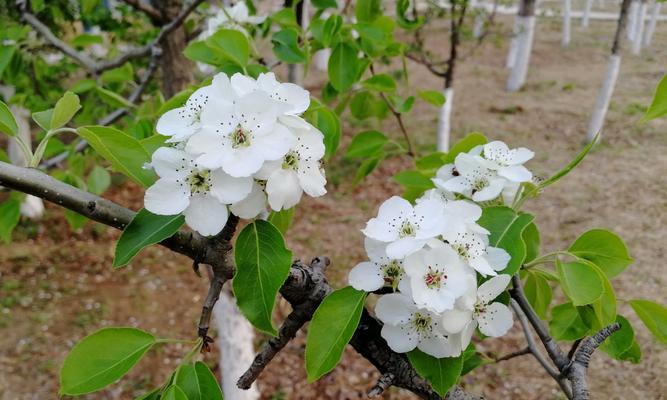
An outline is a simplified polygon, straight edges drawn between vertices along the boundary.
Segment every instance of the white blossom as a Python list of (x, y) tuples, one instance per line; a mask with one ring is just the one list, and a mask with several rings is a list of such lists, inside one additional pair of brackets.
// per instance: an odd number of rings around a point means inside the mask
[(172, 148), (162, 147), (153, 154), (151, 166), (160, 178), (150, 187), (146, 191), (144, 201), (146, 209), (153, 213), (161, 215), (175, 215), (183, 212), (187, 224), (195, 230), (204, 235), (213, 235), (219, 233), (227, 222), (228, 210), (226, 205), (239, 201), (247, 196), (252, 188), (252, 178), (235, 178), (218, 169), (212, 170), (199, 166), (185, 151)]
[(172, 143), (184, 141), (201, 130), (201, 116), (205, 107), (213, 95), (214, 89), (212, 85), (208, 85), (197, 90), (188, 98), (185, 105), (168, 111), (160, 117), (157, 123), (156, 130), (159, 134), (170, 137), (167, 141)]
[[(506, 179), (498, 175), (496, 170), (492, 169), (493, 163), (487, 160), (478, 155), (473, 155), (466, 153), (459, 153), (455, 159), (454, 168), (450, 165), (446, 165), (441, 168), (437, 177), (433, 179), (434, 184), (441, 189), (461, 194), (477, 202), (489, 201), (498, 197), (501, 193), (506, 183)], [(444, 172), (450, 172), (449, 176)]]
[(485, 159), (491, 161), (491, 168), (498, 171), (498, 175), (512, 182), (529, 182), (532, 178), (532, 174), (527, 168), (522, 165), (534, 157), (534, 152), (526, 148), (510, 149), (503, 141), (493, 141), (484, 145), (482, 155)]
[(469, 232), (459, 232), (456, 236), (447, 238), (448, 242), (464, 261), (471, 267), (484, 276), (490, 275), (492, 276), (497, 275), (497, 271), (505, 269), (511, 257), (504, 249), (491, 246), (488, 245), (488, 236)]
[(378, 216), (369, 220), (363, 232), (367, 237), (387, 243), (387, 256), (396, 259), (400, 259), (422, 248), (428, 240), (434, 238), (439, 235), (443, 228), (444, 220), (444, 212), (442, 203), (436, 200), (424, 200), (413, 207), (407, 200), (394, 196), (384, 202), (379, 208)]
[(393, 259), (386, 256), (386, 243), (380, 242), (370, 238), (364, 238), (365, 249), (369, 260), (357, 264), (349, 273), (348, 279), (351, 286), (358, 290), (372, 292), (386, 286), (396, 289), (403, 278), (405, 273), (403, 266), (403, 260)]

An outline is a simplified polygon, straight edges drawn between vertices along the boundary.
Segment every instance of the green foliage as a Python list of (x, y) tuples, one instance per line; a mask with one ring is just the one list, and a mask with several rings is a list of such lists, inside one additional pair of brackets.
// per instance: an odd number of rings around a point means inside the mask
[(325, 158), (329, 158), (334, 155), (340, 143), (342, 133), (341, 126), (338, 116), (328, 108), (317, 101), (313, 100), (309, 109), (303, 117), (307, 120), (323, 133), (324, 137), (324, 142), (326, 150)]
[(540, 253), (540, 246), (541, 240), (539, 231), (535, 223), (531, 223), (523, 230), (522, 238), (526, 246), (526, 256), (524, 262), (527, 263), (534, 260)]
[(306, 369), (309, 382), (315, 381), (333, 369), (340, 360), (346, 345), (352, 337), (359, 323), (367, 293), (356, 290), (349, 286), (332, 292), (325, 298), (316, 311), (310, 324), (306, 344), (305, 357)]
[(136, 106), (127, 100), (126, 98), (111, 90), (106, 89), (100, 86), (96, 86), (95, 90), (100, 99), (105, 103), (112, 107), (117, 108), (132, 108)]
[(365, 131), (358, 134), (353, 138), (347, 149), (346, 157), (359, 157), (364, 158), (373, 156), (379, 154), (379, 153), (388, 141), (388, 138), (381, 132), (374, 130)]
[(193, 364), (184, 364), (179, 367), (174, 376), (174, 384), (182, 390), (188, 400), (223, 400), (222, 392), (215, 377), (208, 367), (202, 362), (198, 361)]
[(450, 388), (455, 385), (462, 372), (463, 366), (463, 355), (458, 357), (438, 358), (433, 357), (418, 350), (414, 350), (408, 353), (408, 357), (410, 362), (420, 376), (428, 381), (439, 396), (445, 397)]
[(646, 122), (667, 115), (667, 74), (661, 80), (656, 88), (651, 105), (648, 108), (644, 116), (643, 117), (642, 121)]
[(423, 25), (424, 21), (424, 16), (419, 16), (416, 20), (411, 20), (406, 17), (406, 13), (408, 12), (410, 5), (410, 0), (398, 0), (396, 3), (396, 12), (397, 22), (401, 27), (405, 29), (412, 30), (416, 29)]
[(106, 169), (96, 165), (93, 168), (88, 176), (87, 181), (87, 187), (90, 192), (97, 195), (101, 194), (107, 190), (111, 183), (111, 177), (109, 173)]
[(362, 82), (363, 86), (369, 89), (375, 90), (379, 92), (392, 92), (396, 90), (396, 83), (394, 79), (390, 76), (386, 74), (377, 74)]
[(51, 123), (54, 111), (54, 109), (52, 108), (42, 111), (33, 113), (32, 116), (33, 120), (43, 129), (48, 132), (51, 128)]
[(423, 91), (419, 91), (418, 94), (420, 98), (432, 105), (436, 107), (441, 107), (446, 101), (444, 94), (438, 91), (428, 90)]
[(600, 229), (593, 229), (582, 234), (570, 247), (568, 251), (576, 256), (590, 261), (595, 264), (610, 278), (614, 277), (624, 271), (633, 261), (629, 254), (628, 250), (621, 238), (608, 230)]
[(115, 382), (127, 373), (156, 342), (156, 338), (148, 332), (132, 328), (104, 328), (86, 337), (76, 344), (67, 356), (60, 372), (60, 395), (79, 395), (93, 392), (101, 389)]
[(21, 201), (18, 199), (12, 197), (0, 204), (0, 240), (6, 243), (10, 243), (13, 231), (20, 219), (20, 209)]
[(155, 215), (142, 208), (124, 230), (116, 245), (113, 267), (118, 268), (128, 264), (141, 250), (149, 246), (160, 242), (170, 237), (179, 230), (185, 221), (184, 216), (180, 215), (167, 216), (163, 215)]
[(468, 135), (454, 144), (444, 158), (443, 164), (449, 164), (454, 162), (456, 157), (458, 154), (470, 151), (473, 148), (479, 145), (483, 145), (488, 142), (487, 138), (481, 133), (474, 132)]
[(228, 60), (243, 68), (247, 67), (250, 55), (250, 47), (246, 35), (236, 30), (225, 29), (221, 29), (207, 39), (206, 44), (210, 47), (219, 50), (222, 55)]
[(59, 99), (54, 108), (50, 123), (50, 129), (56, 129), (66, 125), (81, 108), (79, 97), (75, 94), (68, 91)]
[(359, 70), (359, 66), (357, 56), (357, 49), (348, 43), (340, 42), (333, 50), (328, 62), (328, 73), (330, 82), (337, 91), (342, 92), (347, 90), (358, 80)]
[(257, 329), (275, 336), (277, 332), (272, 323), (272, 314), (277, 293), (288, 276), (292, 260), (292, 253), (286, 248), (280, 231), (269, 222), (257, 220), (245, 226), (236, 240), (235, 249), (236, 274), (233, 280), (233, 289), (239, 308), (246, 317)]
[(547, 317), (547, 312), (552, 299), (553, 294), (547, 278), (541, 273), (535, 270), (527, 270), (524, 285), (524, 291), (527, 299), (539, 317), (545, 320)]
[(373, 21), (382, 15), (382, 0), (360, 0), (356, 2), (355, 13), (356, 19), (361, 22), (371, 22)]
[(594, 268), (590, 264), (576, 261), (564, 263), (557, 259), (556, 264), (557, 270), (563, 290), (572, 301), (573, 305), (580, 306), (590, 304), (600, 299), (604, 292), (604, 288), (602, 278)]
[(101, 126), (85, 126), (77, 129), (78, 134), (87, 141), (96, 152), (112, 164), (115, 170), (127, 176), (143, 186), (149, 186), (155, 181), (155, 174), (151, 171), (144, 169), (144, 164), (150, 161), (150, 156), (138, 140), (114, 128)]
[(0, 100), (0, 132), (4, 133), (12, 137), (17, 135), (18, 131), (18, 126), (16, 121), (13, 115), (6, 104)]
[(190, 400), (184, 391), (179, 387), (175, 385), (171, 385), (163, 394), (161, 398), (161, 400)]
[(615, 321), (620, 324), (621, 328), (604, 341), (600, 347), (600, 349), (604, 351), (613, 358), (618, 359), (622, 359), (623, 355), (630, 350), (635, 342), (634, 337), (635, 336), (634, 331), (629, 321), (625, 317), (618, 315)]
[(584, 322), (576, 308), (570, 303), (565, 303), (554, 307), (551, 311), (552, 318), (549, 324), (550, 332), (554, 339), (559, 340), (566, 340), (571, 341), (579, 339), (585, 336), (590, 330), (584, 323)]
[(489, 242), (490, 246), (498, 247), (507, 251), (511, 257), (507, 267), (499, 273), (512, 275), (517, 272), (523, 263), (527, 253), (526, 246), (523, 239), (523, 233), (527, 226), (531, 224), (534, 218), (531, 214), (523, 213), (518, 213), (512, 209), (504, 206), (497, 206), (484, 208), (482, 216), (478, 222), (483, 227), (490, 231)]
[(297, 207), (293, 207), (287, 210), (275, 211), (271, 212), (267, 220), (280, 231), (282, 235), (285, 235), (289, 228), (293, 220), (296, 208)]
[(302, 49), (299, 46), (299, 38), (298, 31), (293, 28), (287, 28), (275, 33), (272, 38), (273, 48), (274, 53), (279, 60), (292, 64), (302, 63), (306, 61), (306, 56)]
[(658, 341), (664, 344), (667, 344), (667, 308), (662, 305), (656, 303), (648, 300), (635, 299), (629, 301), (630, 305), (650, 332), (651, 332)]

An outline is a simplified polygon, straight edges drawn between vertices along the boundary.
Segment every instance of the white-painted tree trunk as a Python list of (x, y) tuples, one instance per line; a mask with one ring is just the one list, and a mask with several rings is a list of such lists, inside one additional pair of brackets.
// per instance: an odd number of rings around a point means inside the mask
[(639, 0), (634, 0), (630, 5), (630, 9), (628, 13), (627, 31), (626, 31), (628, 40), (632, 41), (634, 40), (634, 36), (636, 29), (636, 25), (639, 9)]
[(528, 70), (533, 41), (535, 25), (535, 16), (517, 16), (519, 24), (519, 31), (517, 45), (517, 50), (516, 59), (512, 68), (507, 84), (507, 90), (511, 92), (518, 91), (524, 85)]
[[(31, 141), (30, 118), (31, 114), (29, 110), (12, 105), (10, 109), (16, 120), (19, 130), (17, 135), (27, 146), (31, 146)], [(19, 208), (22, 215), (27, 218), (34, 219), (40, 219), (44, 213), (44, 204), (42, 199), (31, 195), (27, 195)], [(30, 160), (27, 160), (21, 148), (15, 139), (10, 138), (8, 142), (8, 156), (12, 164), (20, 166), (27, 166)]]
[(473, 31), (473, 36), (476, 40), (477, 39), (481, 37), (484, 31), (484, 27), (486, 18), (486, 13), (484, 12), (479, 12), (475, 17)]
[(598, 95), (594, 110), (590, 120), (586, 136), (586, 141), (590, 143), (594, 139), (596, 134), (602, 130), (606, 114), (608, 110), (611, 99), (618, 76), (620, 68), (621, 60), (620, 54), (612, 54), (609, 59), (608, 65), (603, 83)]
[(569, 45), (571, 37), (571, 0), (563, 0), (563, 19), (562, 34), (562, 38), (561, 43), (563, 47), (567, 47)]
[(261, 397), (254, 383), (249, 390), (239, 389), (236, 385), (237, 381), (254, 360), (255, 352), (253, 344), (254, 336), (254, 329), (247, 320), (240, 312), (229, 290), (223, 289), (213, 311), (214, 318), (218, 332), (218, 342), (221, 360), (221, 379), (223, 392), (225, 400), (256, 400)]
[(439, 111), (437, 134), (437, 151), (447, 152), (449, 148), (451, 125), (451, 115), (454, 97), (454, 88), (446, 88), (443, 93), (446, 99), (445, 103), (442, 106)]
[(659, 15), (660, 17), (661, 4), (660, 2), (654, 1), (651, 14), (651, 18), (645, 32), (644, 39), (643, 37), (645, 47), (649, 47), (651, 44)]
[(641, 1), (636, 22), (636, 30), (633, 36), (632, 50), (633, 54), (638, 55), (640, 54), (642, 45), (647, 7), (646, 1)]
[(590, 15), (592, 7), (593, 1), (594, 0), (586, 0), (582, 17), (582, 22), (581, 20), (582, 27), (586, 28), (589, 27)]
[(519, 20), (521, 17), (517, 15), (514, 22), (513, 29), (513, 34), (510, 43), (507, 56), (506, 63), (506, 68), (512, 68), (515, 64), (518, 47), (518, 37), (520, 33), (519, 26), (520, 25)]

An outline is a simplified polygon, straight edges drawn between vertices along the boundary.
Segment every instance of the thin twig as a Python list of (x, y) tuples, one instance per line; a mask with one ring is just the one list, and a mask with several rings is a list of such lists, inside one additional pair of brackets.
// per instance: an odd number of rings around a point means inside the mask
[(525, 347), (525, 348), (518, 350), (515, 351), (500, 357), (495, 357), (494, 360), (497, 363), (504, 361), (505, 361), (518, 357), (529, 354), (531, 354), (531, 350), (530, 347)]
[(582, 341), (582, 339), (581, 338), (574, 341), (570, 350), (567, 355), (568, 359), (572, 360), (579, 346)]
[(135, 9), (144, 13), (149, 16), (151, 20), (159, 22), (163, 17), (161, 12), (150, 4), (151, 3), (144, 2), (140, 0), (121, 0), (125, 3)]

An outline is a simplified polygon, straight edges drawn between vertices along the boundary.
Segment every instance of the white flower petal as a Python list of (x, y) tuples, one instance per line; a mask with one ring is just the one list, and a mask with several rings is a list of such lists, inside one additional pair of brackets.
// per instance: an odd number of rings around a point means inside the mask
[(514, 165), (510, 166), (501, 168), (498, 172), (499, 175), (511, 181), (516, 182), (529, 182), (532, 178), (532, 173), (525, 167), (521, 165)]
[(192, 125), (194, 123), (193, 119), (188, 117), (187, 111), (185, 107), (180, 108), (176, 108), (168, 111), (159, 118), (156, 127), (156, 131), (160, 134), (166, 136), (171, 136), (174, 141), (183, 141), (196, 132), (196, 127)]
[(437, 358), (450, 357), (455, 357), (461, 354), (461, 348), (452, 342), (444, 335), (431, 335), (430, 337), (424, 338), (418, 344), (417, 348), (425, 353)]
[(470, 193), (472, 189), (470, 182), (466, 178), (459, 176), (448, 180), (441, 183), (436, 180), (433, 181), (440, 187), (445, 190), (466, 195)]
[(501, 271), (505, 269), (512, 257), (504, 249), (490, 246), (486, 248), (487, 253), (485, 257), (492, 269), (496, 271)]
[(447, 333), (452, 334), (458, 333), (462, 331), (472, 320), (473, 314), (471, 310), (463, 310), (455, 308), (456, 309), (447, 310), (442, 313), (442, 321), (441, 323), (443, 328)]
[(528, 161), (533, 158), (535, 153), (527, 148), (521, 148), (513, 149), (511, 158), (509, 164), (512, 165), (522, 164)]
[(174, 180), (187, 176), (189, 172), (190, 157), (183, 151), (170, 147), (160, 147), (153, 153), (150, 165), (155, 171), (159, 177)]
[(501, 294), (507, 287), (511, 279), (510, 275), (503, 274), (494, 277), (485, 282), (478, 287), (477, 293), (478, 301), (484, 304), (488, 304)]
[[(264, 162), (264, 159), (254, 146), (229, 150), (224, 154), (225, 158), (222, 163), (223, 170), (230, 175), (236, 177), (247, 177), (251, 176), (260, 170)], [(198, 159), (198, 161), (203, 163), (205, 162)]]
[(384, 280), (382, 272), (375, 263), (366, 261), (358, 264), (350, 270), (348, 277), (349, 284), (356, 289), (361, 291), (372, 292), (379, 289), (384, 286)]
[(274, 211), (278, 211), (291, 208), (298, 203), (303, 192), (298, 180), (297, 174), (291, 170), (280, 169), (274, 172), (268, 180), (266, 186), (266, 192), (268, 197), (268, 201), (271, 207)]
[(415, 252), (420, 249), (425, 245), (428, 240), (426, 239), (418, 239), (410, 237), (406, 237), (397, 240), (391, 243), (387, 247), (387, 254), (389, 258), (394, 259), (401, 259)]
[(387, 343), (392, 350), (398, 353), (405, 353), (414, 350), (418, 343), (417, 340), (417, 334), (412, 332), (411, 336), (407, 334), (409, 327), (405, 326), (404, 327), (385, 324), (382, 328), (381, 335), (387, 342)]
[(253, 182), (252, 189), (248, 196), (240, 201), (230, 205), (230, 211), (237, 216), (244, 219), (251, 219), (256, 217), (266, 210), (267, 197), (261, 186), (255, 182)]
[(258, 89), (257, 82), (253, 79), (240, 73), (236, 73), (230, 78), (231, 86), (238, 97), (244, 96)]
[(252, 189), (254, 181), (251, 177), (232, 177), (219, 169), (211, 172), (211, 194), (223, 204), (231, 204), (240, 201), (248, 196)]
[(479, 312), (477, 316), (477, 320), (479, 324), (479, 329), (484, 335), (492, 337), (498, 337), (502, 336), (509, 331), (513, 324), (513, 318), (510, 309), (502, 303), (494, 302), (485, 308), (484, 312)]
[(180, 213), (186, 209), (190, 202), (190, 197), (189, 188), (185, 188), (180, 184), (172, 180), (161, 178), (146, 190), (144, 198), (144, 207), (149, 211), (155, 214), (162, 215), (175, 215)]
[(275, 124), (271, 133), (261, 136), (256, 136), (253, 144), (266, 160), (277, 160), (285, 156), (293, 145), (296, 139), (290, 131), (281, 124)]
[(499, 196), (503, 189), (505, 183), (505, 179), (499, 178), (501, 179), (491, 179), (488, 186), (487, 186), (481, 190), (476, 192), (472, 195), (472, 199), (477, 202), (481, 202), (485, 201), (492, 200)]
[(468, 262), (471, 267), (481, 274), (485, 276), (494, 276), (498, 274), (491, 268), (488, 262), (485, 258), (480, 256), (480, 257), (471, 258)]
[(326, 180), (321, 171), (318, 163), (314, 162), (303, 163), (298, 167), (300, 167), (297, 172), (300, 185), (307, 194), (312, 197), (319, 197), (326, 194)]
[(189, 207), (184, 211), (186, 224), (199, 233), (206, 236), (211, 236), (219, 233), (224, 227), (228, 218), (228, 210), (226, 206), (222, 204), (212, 196), (206, 195), (196, 195), (191, 198)]
[(408, 323), (417, 309), (411, 298), (404, 294), (400, 293), (394, 293), (381, 296), (375, 307), (375, 315), (386, 325), (399, 325)]

